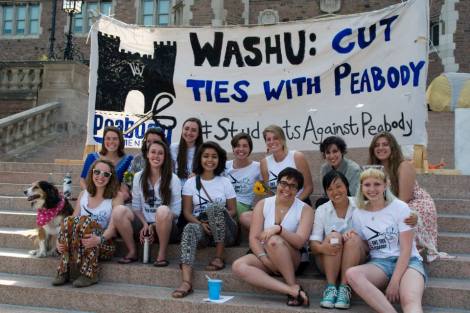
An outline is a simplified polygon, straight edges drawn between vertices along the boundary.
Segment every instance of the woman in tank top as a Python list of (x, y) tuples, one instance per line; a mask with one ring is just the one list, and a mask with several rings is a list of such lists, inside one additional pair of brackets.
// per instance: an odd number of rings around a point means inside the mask
[[(98, 260), (106, 260), (111, 258), (115, 249), (111, 239), (116, 233), (111, 218), (113, 207), (122, 207), (122, 198), (118, 197), (119, 183), (113, 164), (107, 160), (97, 160), (90, 167), (86, 180), (86, 189), (80, 193), (73, 215), (64, 219), (58, 236), (57, 249), (61, 255), (57, 274), (52, 283), (55, 286), (63, 285), (72, 279), (74, 287), (87, 287), (98, 282)], [(72, 277), (76, 271), (77, 277)]]
[[(309, 306), (309, 297), (296, 280), (295, 273), (301, 262), (301, 255), (300, 250), (304, 247), (312, 229), (313, 219), (313, 209), (296, 197), (296, 193), (303, 187), (303, 178), (301, 173), (296, 169), (289, 167), (280, 172), (277, 178), (277, 184), (276, 195), (259, 201), (254, 208), (249, 237), (250, 253), (236, 260), (231, 267), (235, 275), (252, 285), (282, 293), (287, 295), (287, 306)], [(284, 281), (278, 280), (270, 275), (277, 274), (283, 277)]]

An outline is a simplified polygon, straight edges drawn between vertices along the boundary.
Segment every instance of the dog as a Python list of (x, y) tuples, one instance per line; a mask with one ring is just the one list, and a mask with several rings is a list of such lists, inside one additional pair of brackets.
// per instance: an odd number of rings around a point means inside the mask
[(64, 197), (60, 195), (58, 189), (53, 185), (46, 181), (38, 181), (31, 184), (24, 192), (33, 209), (37, 211), (37, 219), (36, 217), (37, 231), (38, 249), (29, 251), (29, 253), (37, 257), (56, 256), (56, 250), (55, 241), (52, 237), (56, 237), (60, 230), (60, 226), (64, 219), (64, 218), (73, 214), (73, 209), (68, 200)]

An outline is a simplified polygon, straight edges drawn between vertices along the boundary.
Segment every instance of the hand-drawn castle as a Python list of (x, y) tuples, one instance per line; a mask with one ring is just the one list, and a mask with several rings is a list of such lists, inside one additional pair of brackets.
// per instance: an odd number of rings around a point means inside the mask
[(127, 95), (131, 90), (138, 90), (144, 95), (145, 101), (145, 112), (151, 110), (154, 99), (163, 91), (175, 96), (173, 81), (177, 47), (175, 42), (159, 43), (154, 41), (154, 55), (142, 55), (123, 50), (119, 51), (120, 43), (120, 37), (98, 32), (98, 49), (99, 59), (97, 73), (97, 88), (95, 104), (95, 110), (123, 112)]

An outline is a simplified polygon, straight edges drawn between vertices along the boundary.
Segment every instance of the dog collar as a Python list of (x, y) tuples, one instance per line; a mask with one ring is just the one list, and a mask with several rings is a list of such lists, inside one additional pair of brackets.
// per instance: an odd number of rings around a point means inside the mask
[(37, 225), (42, 227), (48, 223), (56, 217), (60, 211), (64, 208), (65, 202), (65, 201), (64, 197), (61, 197), (61, 199), (55, 208), (41, 208), (37, 210), (37, 217), (36, 221)]

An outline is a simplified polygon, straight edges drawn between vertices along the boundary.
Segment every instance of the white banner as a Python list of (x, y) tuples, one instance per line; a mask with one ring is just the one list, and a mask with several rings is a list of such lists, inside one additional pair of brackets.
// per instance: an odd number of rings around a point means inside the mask
[(352, 15), (263, 26), (253, 26), (185, 28), (151, 28), (128, 25), (104, 16), (93, 27), (91, 36), (90, 89), (87, 144), (95, 144), (101, 141), (102, 131), (106, 125), (115, 125), (127, 131), (139, 120), (148, 120), (126, 135), (127, 147), (138, 147), (146, 128), (159, 123), (175, 141), (179, 140), (182, 122), (189, 117), (198, 117), (202, 120), (204, 140), (216, 140), (228, 150), (231, 137), (242, 130), (253, 137), (255, 151), (266, 151), (261, 132), (269, 124), (277, 124), (283, 128), (289, 140), (289, 148), (301, 150), (317, 150), (322, 139), (331, 135), (343, 136), (349, 147), (366, 147), (377, 132), (391, 131), (402, 144), (426, 144), (426, 120), (425, 90), (427, 77), (429, 10), (427, 0), (412, 0), (377, 11)]

